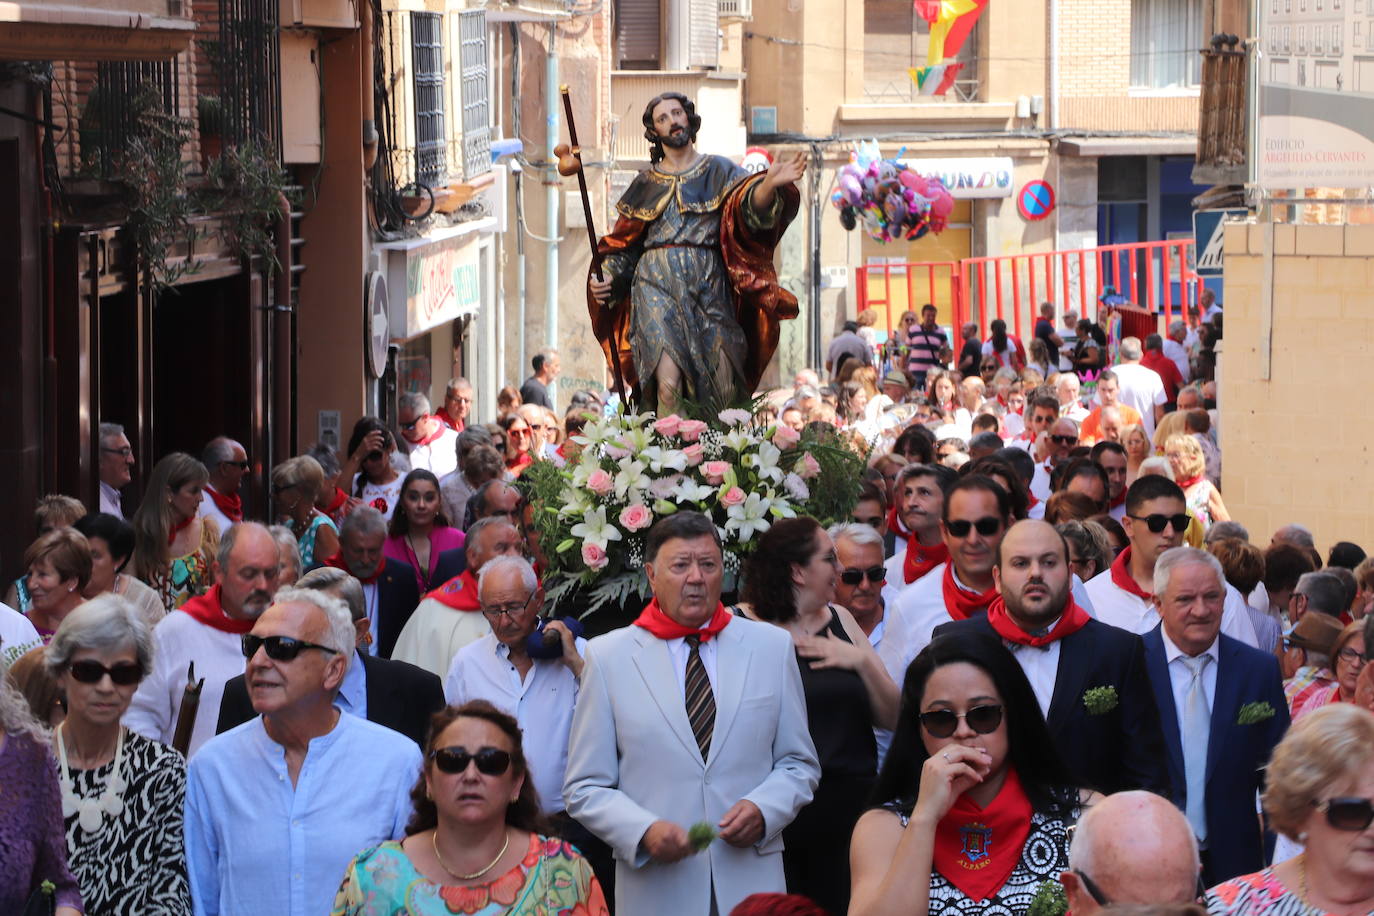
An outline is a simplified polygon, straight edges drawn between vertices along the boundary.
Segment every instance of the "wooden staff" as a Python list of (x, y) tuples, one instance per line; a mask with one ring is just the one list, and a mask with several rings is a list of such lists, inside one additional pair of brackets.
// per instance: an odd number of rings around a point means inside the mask
[(180, 705), (172, 742), (172, 747), (183, 755), (187, 755), (192, 734), (198, 714), (201, 692), (204, 685), (204, 678), (196, 680), (193, 660), (188, 666), (188, 678)]
[(592, 261), (592, 269), (598, 281), (604, 281), (601, 269), (602, 260), (598, 248), (587, 186), (583, 169), (568, 85), (560, 85), (571, 145), (561, 144), (555, 147), (553, 152), (558, 158), (558, 173), (563, 176), (577, 175), (583, 208)]

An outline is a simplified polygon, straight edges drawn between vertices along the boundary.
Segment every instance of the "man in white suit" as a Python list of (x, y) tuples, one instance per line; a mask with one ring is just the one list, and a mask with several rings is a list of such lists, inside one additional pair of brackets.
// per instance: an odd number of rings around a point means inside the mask
[[(726, 914), (749, 893), (785, 891), (781, 832), (810, 799), (820, 775), (791, 638), (785, 630), (731, 615), (719, 601), (724, 563), (715, 524), (699, 513), (680, 512), (658, 522), (647, 535), (645, 569), (655, 596), (635, 624), (590, 641), (571, 733), (564, 796), (569, 814), (612, 847), (617, 861), (616, 886), (617, 911), (626, 913), (695, 916)], [(687, 828), (701, 821), (710, 824), (719, 836), (703, 851), (694, 855)]]

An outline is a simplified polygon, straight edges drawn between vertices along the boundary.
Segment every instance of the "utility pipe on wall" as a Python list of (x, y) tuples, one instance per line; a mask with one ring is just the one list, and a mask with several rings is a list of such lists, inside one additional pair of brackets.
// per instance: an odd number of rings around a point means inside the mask
[[(545, 91), (547, 135), (545, 159), (548, 164), (545, 177), (546, 197), (547, 262), (546, 266), (545, 347), (556, 347), (558, 338), (559, 265), (558, 198), (560, 191), (559, 175), (554, 165), (558, 159), (553, 150), (559, 143), (559, 66), (556, 52), (557, 32), (556, 20), (549, 23), (549, 42), (546, 60), (546, 87)], [(549, 396), (552, 402), (557, 403), (557, 379), (549, 383)], [(522, 365), (517, 376), (526, 370)]]

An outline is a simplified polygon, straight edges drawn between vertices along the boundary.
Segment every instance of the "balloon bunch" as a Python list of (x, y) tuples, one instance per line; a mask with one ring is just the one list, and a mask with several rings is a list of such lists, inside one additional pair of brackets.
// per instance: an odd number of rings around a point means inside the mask
[(875, 141), (864, 144), (857, 144), (847, 164), (840, 169), (837, 180), (838, 187), (831, 197), (831, 202), (840, 212), (840, 221), (846, 230), (852, 230), (861, 223), (870, 237), (883, 242), (901, 238), (909, 240), (919, 239), (929, 231), (938, 233), (945, 229), (954, 201), (938, 176), (925, 177), (896, 159), (881, 159)]

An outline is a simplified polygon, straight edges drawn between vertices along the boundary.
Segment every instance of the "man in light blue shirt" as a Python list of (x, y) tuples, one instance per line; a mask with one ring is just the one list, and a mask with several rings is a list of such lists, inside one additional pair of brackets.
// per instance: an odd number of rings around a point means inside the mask
[(284, 589), (244, 639), (247, 685), (253, 707), (260, 716), (206, 742), (189, 767), (185, 812), (187, 865), (196, 916), (256, 916), (268, 913), (290, 916), (317, 916), (329, 912), (343, 872), (356, 854), (385, 840), (401, 837), (412, 810), (409, 793), (422, 768), (419, 748), (405, 736), (357, 716), (341, 714), (334, 701), (354, 655), (354, 626), (344, 602), (319, 591)]

